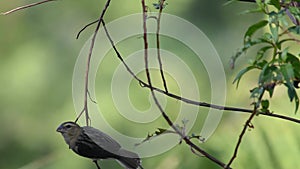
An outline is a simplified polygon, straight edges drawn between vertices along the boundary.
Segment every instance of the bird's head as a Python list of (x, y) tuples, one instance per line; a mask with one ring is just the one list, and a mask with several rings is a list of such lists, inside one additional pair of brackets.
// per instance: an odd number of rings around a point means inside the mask
[(74, 138), (75, 140), (79, 135), (81, 133), (82, 129), (79, 125), (73, 122), (69, 121), (70, 122), (65, 122), (60, 125), (56, 130), (56, 131), (61, 133), (63, 136), (66, 142), (66, 143), (70, 145), (70, 144)]

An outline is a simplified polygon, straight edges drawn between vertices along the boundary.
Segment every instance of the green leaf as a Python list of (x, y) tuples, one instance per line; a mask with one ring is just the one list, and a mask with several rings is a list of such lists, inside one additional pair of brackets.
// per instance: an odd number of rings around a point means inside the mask
[(246, 10), (238, 14), (243, 15), (251, 13), (256, 13), (264, 11), (260, 8), (253, 8), (255, 9)]
[(261, 103), (263, 109), (268, 109), (269, 107), (269, 100), (262, 100)]
[(269, 28), (271, 32), (272, 36), (272, 38), (274, 41), (275, 42), (279, 41), (278, 40), (278, 29), (279, 25), (277, 13), (273, 11), (269, 13)]
[(264, 68), (266, 64), (267, 64), (269, 63), (265, 60), (262, 61), (257, 63), (256, 66), (262, 69)]
[(250, 91), (251, 93), (250, 98), (257, 98), (261, 96), (264, 92), (264, 88), (262, 87), (256, 87), (251, 90)]
[(296, 79), (297, 77), (299, 80), (300, 76), (300, 61), (297, 57), (290, 53), (287, 53), (287, 55), (286, 62), (290, 63), (292, 66), (294, 71), (294, 75)]
[(259, 82), (260, 84), (271, 83), (273, 79), (273, 72), (275, 72), (277, 68), (277, 67), (273, 65), (269, 65), (269, 63), (266, 63), (262, 69), (262, 70), (259, 76)]
[(286, 63), (285, 65), (281, 65), (280, 68), (281, 72), (283, 75), (284, 79), (289, 86), (292, 86), (291, 82), (294, 78), (294, 71), (293, 67), (291, 63)]
[(262, 48), (258, 50), (256, 57), (256, 61), (258, 61), (263, 58), (263, 57), (267, 50), (274, 48), (271, 46), (264, 46), (266, 47), (262, 47)]
[(270, 0), (270, 4), (274, 6), (275, 6), (279, 11), (281, 7), (280, 4), (279, 0)]
[(262, 99), (261, 104), (263, 110), (268, 110), (269, 106), (269, 100), (263, 100)]
[(246, 32), (244, 36), (244, 43), (248, 42), (251, 38), (254, 33), (261, 28), (267, 25), (268, 23), (268, 21), (264, 20), (261, 21), (250, 26)]
[(298, 24), (297, 26), (293, 26), (288, 28), (288, 31), (296, 34), (300, 35), (300, 27)]
[(237, 86), (235, 87), (238, 87), (240, 81), (243, 75), (247, 72), (255, 68), (255, 66), (250, 66), (248, 67), (247, 67), (241, 70), (236, 76), (233, 82), (233, 83), (237, 82)]
[(288, 47), (286, 48), (282, 51), (280, 55), (280, 59), (285, 62), (286, 62), (287, 56), (287, 55), (289, 48)]
[(270, 83), (266, 85), (264, 85), (265, 88), (269, 93), (270, 98), (272, 98), (274, 91), (274, 89), (276, 85), (276, 83)]
[(290, 99), (291, 103), (294, 99), (295, 103), (295, 114), (296, 114), (299, 108), (299, 98), (296, 91), (294, 87), (289, 85), (290, 84), (285, 83), (287, 84), (285, 84), (288, 89), (288, 95)]

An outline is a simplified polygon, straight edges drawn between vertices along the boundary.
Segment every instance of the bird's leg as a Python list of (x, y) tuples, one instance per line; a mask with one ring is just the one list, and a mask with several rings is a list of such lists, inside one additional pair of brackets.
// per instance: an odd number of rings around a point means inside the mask
[(92, 161), (96, 164), (97, 168), (97, 169), (101, 169), (97, 161), (98, 160), (94, 160)]

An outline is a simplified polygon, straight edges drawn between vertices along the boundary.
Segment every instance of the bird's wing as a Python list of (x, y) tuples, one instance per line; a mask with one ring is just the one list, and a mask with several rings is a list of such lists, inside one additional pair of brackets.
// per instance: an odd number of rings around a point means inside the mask
[(94, 142), (100, 147), (112, 153), (117, 154), (121, 147), (121, 145), (115, 140), (108, 135), (104, 133), (99, 130), (92, 127), (86, 126), (84, 127), (82, 127), (85, 134)]

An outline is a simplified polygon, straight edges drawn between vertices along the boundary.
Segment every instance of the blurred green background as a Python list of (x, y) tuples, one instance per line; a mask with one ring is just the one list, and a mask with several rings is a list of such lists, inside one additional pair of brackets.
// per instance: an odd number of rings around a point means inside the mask
[[(94, 29), (87, 29), (81, 36), (80, 40), (75, 40), (76, 33), (86, 24), (96, 19), (103, 5), (103, 1), (74, 1), (62, 0), (25, 10), (6, 16), (0, 16), (0, 76), (1, 80), (0, 97), (0, 154), (0, 168), (11, 169), (27, 169), (88, 168), (92, 169), (96, 168), (91, 161), (78, 156), (70, 151), (60, 135), (55, 132), (56, 127), (63, 121), (75, 119), (74, 106), (72, 100), (72, 77), (74, 67), (79, 51)], [(227, 101), (227, 105), (250, 108), (249, 90), (255, 85), (256, 77), (254, 72), (242, 81), (238, 90), (232, 83), (234, 76), (250, 58), (251, 52), (237, 62), (237, 67), (233, 70), (229, 70), (229, 59), (241, 45), (243, 34), (249, 26), (264, 16), (258, 14), (238, 15), (245, 10), (254, 7), (254, 4), (236, 2), (224, 7), (226, 1), (190, 0), (184, 1), (169, 1), (165, 12), (179, 16), (191, 22), (201, 29), (209, 38), (215, 46), (224, 65), (227, 78)], [(253, 121), (254, 129), (248, 131), (243, 141), (237, 158), (231, 167), (244, 169), (261, 168), (286, 169), (299, 167), (300, 142), (299, 125), (294, 123), (267, 117), (259, 116)], [(224, 116), (215, 133), (206, 143), (200, 146), (224, 162), (228, 162), (233, 152), (239, 134), (248, 115), (244, 113), (224, 112)], [(220, 168), (208, 160), (192, 154), (189, 147), (183, 144), (157, 156), (143, 159), (143, 166), (147, 169), (169, 169), (198, 168), (215, 169)], [(106, 23), (125, 15), (141, 12), (140, 1), (124, 0), (113, 0), (105, 17)], [(111, 121), (113, 127), (121, 132), (145, 137), (148, 132), (154, 131), (156, 127), (166, 127), (162, 120), (158, 123), (153, 123), (140, 128), (136, 131), (136, 125), (118, 117)], [(299, 118), (299, 114), (293, 115), (294, 105), (288, 101), (284, 88), (276, 88), (272, 109), (279, 113)], [(99, 97), (103, 100), (109, 99), (111, 71), (111, 65), (103, 65), (101, 69), (109, 71), (99, 71), (103, 79), (97, 80)], [(142, 108), (150, 103), (144, 98), (150, 94), (135, 83), (131, 90), (133, 102)], [(0, 11), (2, 12), (33, 1), (2, 0), (0, 4)], [(208, 85), (201, 83), (200, 90), (204, 96), (202, 101), (209, 102), (210, 92), (206, 93)], [(122, 168), (115, 162), (108, 160), (101, 163), (102, 168)], [(196, 132), (202, 125), (203, 117), (199, 116), (198, 122), (192, 130)], [(109, 101), (104, 106), (105, 110), (117, 112)], [(171, 110), (178, 102), (170, 99)], [(125, 44), (120, 44), (120, 50), (128, 48)], [(118, 64), (118, 59), (113, 59), (112, 65)], [(193, 72), (196, 74), (205, 76), (205, 72)], [(198, 111), (208, 111), (205, 107)], [(149, 1), (148, 3), (154, 3), (157, 1)], [(105, 114), (109, 121), (109, 114)], [(193, 64), (193, 60), (187, 61)]]

